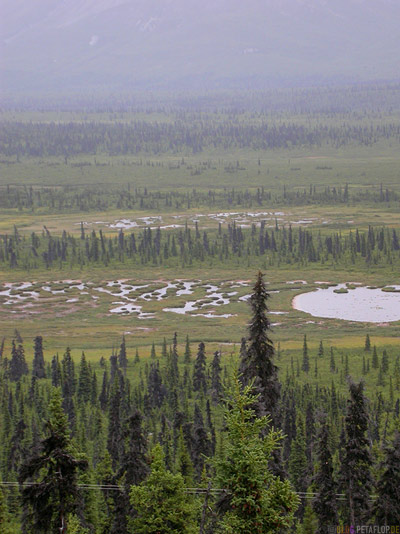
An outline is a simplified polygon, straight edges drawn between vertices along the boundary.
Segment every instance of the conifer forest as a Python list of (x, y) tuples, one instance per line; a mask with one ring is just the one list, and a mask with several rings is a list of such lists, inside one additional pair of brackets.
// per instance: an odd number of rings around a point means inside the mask
[(400, 84), (379, 82), (359, 85), (212, 94), (93, 97), (2, 100), (0, 112), (0, 532), (6, 534), (285, 534), (400, 533)]

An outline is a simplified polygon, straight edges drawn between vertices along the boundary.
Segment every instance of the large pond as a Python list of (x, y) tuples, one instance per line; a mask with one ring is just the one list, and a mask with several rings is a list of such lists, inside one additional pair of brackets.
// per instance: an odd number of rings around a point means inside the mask
[(365, 322), (380, 323), (398, 321), (400, 320), (400, 287), (398, 286), (383, 289), (379, 288), (357, 287), (349, 290), (345, 284), (341, 284), (334, 287), (324, 288), (320, 288), (316, 290), (298, 295), (293, 299), (292, 304), (294, 309), (308, 313), (316, 317), (343, 319), (343, 320)]

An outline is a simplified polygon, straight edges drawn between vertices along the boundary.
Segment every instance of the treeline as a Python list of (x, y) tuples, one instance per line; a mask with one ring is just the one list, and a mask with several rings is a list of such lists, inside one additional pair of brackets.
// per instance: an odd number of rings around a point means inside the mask
[(328, 262), (339, 265), (352, 265), (370, 266), (397, 265), (400, 258), (400, 245), (398, 231), (385, 227), (369, 227), (367, 231), (355, 229), (345, 234), (338, 232), (324, 232), (308, 228), (279, 226), (277, 219), (273, 228), (268, 228), (264, 220), (258, 229), (254, 223), (250, 229), (241, 228), (234, 222), (225, 228), (220, 224), (217, 230), (200, 230), (197, 221), (193, 230), (186, 224), (184, 229), (165, 230), (146, 228), (137, 232), (125, 232), (121, 229), (114, 237), (104, 235), (102, 230), (87, 232), (82, 222), (80, 237), (63, 231), (62, 236), (53, 236), (45, 226), (41, 234), (32, 233), (30, 237), (20, 234), (16, 226), (12, 236), (0, 236), (0, 264), (6, 268), (27, 270), (45, 268), (81, 267), (99, 265), (116, 265), (120, 264), (182, 266), (224, 263), (231, 260), (241, 264), (250, 264), (262, 260), (269, 265), (303, 265)]
[[(26, 365), (23, 342), (18, 332), (7, 355), (2, 344), (0, 366), (0, 419), (1, 423), (0, 480), (0, 523), (13, 532), (47, 533), (50, 525), (59, 528), (62, 513), (71, 527), (68, 532), (106, 534), (140, 532), (151, 534), (155, 522), (160, 533), (178, 532), (228, 533), (233, 524), (245, 533), (264, 532), (281, 526), (283, 532), (325, 532), (329, 526), (367, 524), (397, 525), (400, 521), (398, 503), (400, 482), (399, 457), (400, 363), (377, 354), (386, 375), (397, 376), (387, 397), (378, 392), (370, 402), (364, 397), (362, 384), (351, 383), (348, 400), (332, 386), (312, 386), (296, 379), (296, 371), (288, 369), (283, 384), (279, 382), (275, 363), (281, 361), (270, 340), (264, 284), (253, 292), (251, 303), (253, 311), (248, 337), (242, 340), (239, 362), (239, 383), (234, 372), (237, 361), (224, 365), (218, 350), (210, 357), (203, 342), (195, 351), (187, 336), (184, 351), (179, 350), (177, 335), (160, 346), (152, 345), (150, 357), (143, 360), (138, 351), (132, 359), (124, 339), (109, 359), (90, 364), (83, 353), (77, 365), (68, 347), (62, 357), (55, 355), (46, 363), (41, 335), (35, 338), (32, 368)], [(299, 373), (306, 378), (310, 354), (305, 337)], [(58, 491), (60, 474), (66, 495), (55, 495), (47, 502), (38, 498), (51, 488)], [(315, 361), (335, 358), (321, 343)], [(365, 357), (371, 358), (370, 338), (365, 346)], [(272, 422), (285, 436), (267, 430)], [(298, 530), (288, 528), (294, 513)], [(227, 399), (227, 411), (222, 419), (223, 398)], [(172, 508), (166, 520), (164, 502)], [(34, 486), (11, 486), (16, 481)], [(301, 498), (294, 497), (293, 488)]]
[(44, 112), (48, 111), (88, 113), (107, 113), (109, 119), (117, 120), (125, 113), (169, 114), (174, 113), (260, 113), (321, 114), (333, 115), (350, 114), (357, 118), (364, 116), (366, 112), (385, 115), (399, 111), (400, 93), (399, 82), (385, 83), (374, 82), (351, 85), (310, 87), (283, 89), (273, 89), (261, 91), (228, 91), (204, 94), (198, 93), (184, 94), (149, 93), (135, 94), (92, 95), (78, 94), (57, 96), (47, 94), (45, 98), (10, 96), (3, 96), (0, 103), (2, 110)]
[(343, 120), (335, 121), (303, 121), (305, 122), (278, 121), (261, 116), (257, 120), (251, 121), (238, 117), (209, 115), (205, 117), (182, 119), (174, 118), (170, 121), (95, 122), (43, 123), (8, 121), (1, 122), (0, 153), (6, 157), (38, 157), (61, 156), (67, 158), (71, 156), (105, 154), (112, 156), (137, 155), (142, 154), (158, 155), (167, 153), (178, 154), (198, 154), (206, 151), (218, 149), (227, 151), (244, 149), (259, 150), (288, 149), (293, 148), (331, 146), (337, 148), (348, 146), (372, 146), (382, 140), (400, 143), (400, 124), (389, 120), (376, 122), (358, 123)]
[[(232, 209), (280, 208), (285, 206), (353, 204), (363, 202), (384, 204), (400, 202), (400, 195), (382, 184), (374, 189), (369, 188), (342, 186), (317, 186), (312, 184), (306, 188), (292, 188), (285, 186), (280, 190), (269, 190), (263, 187), (243, 190), (230, 188), (201, 191), (195, 189), (184, 191), (160, 191), (137, 187), (128, 183), (127, 187), (103, 184), (95, 184), (86, 187), (76, 186), (41, 187), (10, 185), (0, 187), (0, 209), (17, 209), (23, 212), (76, 212), (105, 211), (113, 209), (128, 210), (174, 210), (184, 211), (191, 208)], [(169, 170), (185, 166), (194, 174), (200, 174), (213, 165), (210, 161), (192, 167), (183, 160), (169, 166)], [(225, 172), (233, 173), (243, 169), (239, 161), (235, 166), (226, 167)], [(140, 160), (135, 165), (154, 165), (154, 162), (144, 162)], [(89, 161), (84, 165), (92, 165)]]

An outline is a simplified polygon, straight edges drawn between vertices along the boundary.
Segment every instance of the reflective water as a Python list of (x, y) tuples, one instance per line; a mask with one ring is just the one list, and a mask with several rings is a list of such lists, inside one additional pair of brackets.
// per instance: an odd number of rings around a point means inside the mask
[[(379, 323), (398, 321), (400, 320), (400, 293), (383, 291), (380, 288), (376, 289), (369, 289), (366, 287), (357, 287), (354, 289), (349, 289), (347, 293), (338, 293), (334, 291), (346, 287), (345, 283), (337, 285), (339, 286), (320, 289), (298, 295), (292, 300), (292, 305), (294, 309), (308, 313), (316, 317), (333, 318), (351, 321)], [(399, 287), (395, 285), (395, 290)]]

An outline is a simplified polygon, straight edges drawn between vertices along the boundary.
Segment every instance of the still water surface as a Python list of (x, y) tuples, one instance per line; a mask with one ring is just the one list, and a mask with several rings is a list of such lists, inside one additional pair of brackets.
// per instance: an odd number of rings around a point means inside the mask
[[(347, 293), (338, 294), (333, 291), (342, 288), (346, 288), (346, 284), (340, 284), (334, 287), (331, 287), (305, 293), (296, 296), (292, 301), (292, 305), (294, 309), (308, 313), (315, 317), (332, 318), (341, 319), (350, 321), (369, 322), (375, 323), (400, 321), (400, 292), (386, 292), (381, 289), (369, 289), (366, 287), (358, 287), (354, 289), (349, 289)], [(400, 286), (393, 286), (399, 291)]]

